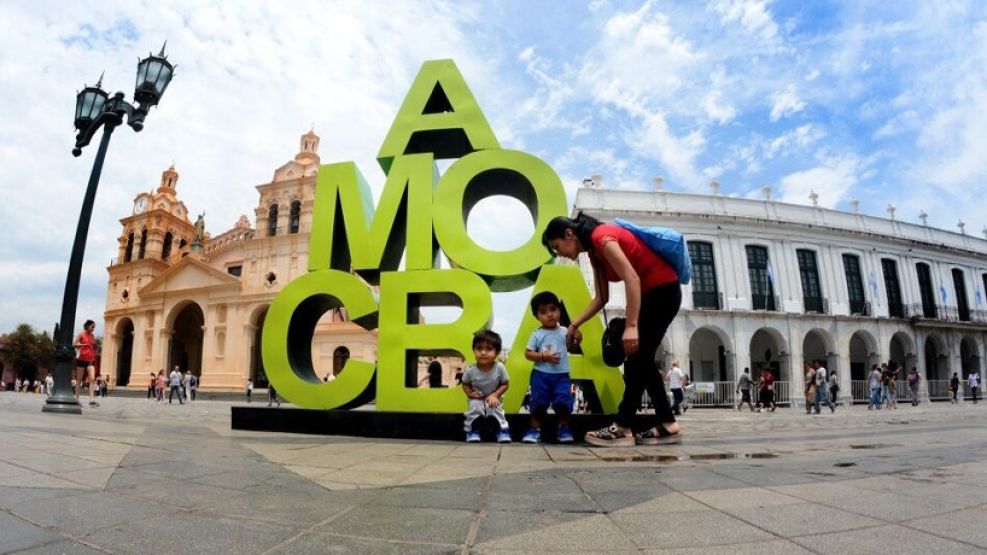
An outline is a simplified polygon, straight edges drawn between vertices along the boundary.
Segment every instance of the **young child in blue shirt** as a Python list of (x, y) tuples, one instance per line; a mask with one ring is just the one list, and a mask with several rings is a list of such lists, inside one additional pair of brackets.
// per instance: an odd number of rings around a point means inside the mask
[(532, 334), (526, 346), (525, 357), (535, 364), (530, 378), (531, 396), (531, 427), (521, 440), (525, 443), (539, 443), (541, 439), (542, 420), (548, 408), (552, 407), (559, 420), (558, 439), (560, 443), (573, 443), (573, 436), (569, 426), (569, 419), (573, 403), (572, 386), (570, 378), (568, 356), (566, 344), (566, 328), (559, 324), (561, 316), (561, 302), (554, 293), (546, 291), (533, 296), (531, 303), (531, 311), (541, 324)]
[(509, 378), (504, 365), (496, 360), (502, 348), (502, 340), (498, 333), (488, 330), (483, 330), (474, 334), (472, 347), (476, 363), (467, 368), (462, 377), (462, 387), (468, 398), (468, 406), (466, 411), (464, 428), (467, 443), (481, 442), (481, 435), (473, 426), (478, 417), (485, 416), (493, 416), (501, 426), (497, 438), (498, 443), (510, 443), (512, 440), (503, 407), (502, 398), (509, 386)]

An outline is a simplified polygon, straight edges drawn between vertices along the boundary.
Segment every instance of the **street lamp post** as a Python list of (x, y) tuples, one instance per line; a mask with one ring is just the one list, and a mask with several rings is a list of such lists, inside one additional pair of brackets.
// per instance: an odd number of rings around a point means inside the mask
[(78, 223), (65, 285), (60, 321), (55, 330), (55, 350), (54, 389), (42, 410), (48, 412), (81, 414), (81, 408), (71, 385), (75, 352), (73, 345), (74, 330), (82, 264), (95, 197), (106, 153), (112, 132), (126, 119), (128, 125), (136, 132), (143, 130), (143, 123), (151, 107), (157, 104), (173, 77), (174, 67), (166, 58), (164, 45), (159, 53), (139, 61), (134, 96), (137, 107), (124, 100), (125, 94), (117, 91), (111, 98), (101, 87), (102, 75), (96, 86), (88, 86), (78, 93), (75, 114), (75, 126), (78, 131), (73, 155), (78, 157), (101, 127), (103, 132), (91, 172)]

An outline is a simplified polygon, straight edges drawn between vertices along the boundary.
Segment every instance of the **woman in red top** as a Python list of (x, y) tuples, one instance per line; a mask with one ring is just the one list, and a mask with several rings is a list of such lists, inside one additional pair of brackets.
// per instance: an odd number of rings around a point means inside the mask
[[(566, 217), (556, 217), (548, 224), (542, 241), (552, 254), (575, 260), (582, 251), (587, 253), (593, 268), (596, 293), (589, 305), (569, 326), (568, 335), (576, 344), (582, 339), (577, 328), (602, 309), (608, 300), (608, 282), (622, 281), (625, 287), (626, 299), (626, 326), (622, 341), (627, 358), (624, 365), (625, 389), (615, 423), (609, 427), (586, 434), (585, 441), (594, 445), (623, 447), (638, 444), (654, 445), (680, 442), (679, 426), (672, 413), (655, 360), (655, 355), (668, 327), (680, 308), (681, 292), (676, 271), (631, 232), (619, 226), (604, 224), (594, 218), (581, 213), (574, 220)], [(632, 429), (633, 420), (645, 389), (654, 403), (656, 416), (651, 427), (635, 435)]]
[(83, 330), (76, 336), (73, 346), (79, 351), (76, 358), (75, 391), (75, 396), (78, 401), (80, 388), (84, 382), (88, 383), (90, 400), (89, 407), (95, 407), (99, 406), (94, 397), (95, 386), (93, 379), (95, 370), (96, 350), (96, 340), (93, 334), (95, 327), (95, 321), (88, 320), (84, 323)]

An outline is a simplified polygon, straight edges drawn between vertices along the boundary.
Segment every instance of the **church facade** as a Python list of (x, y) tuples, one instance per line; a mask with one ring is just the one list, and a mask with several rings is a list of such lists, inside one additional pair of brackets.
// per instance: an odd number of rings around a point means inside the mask
[[(250, 378), (258, 388), (268, 385), (260, 350), (261, 331), (269, 305), (283, 286), (306, 271), (316, 176), (319, 166), (319, 137), (311, 131), (301, 137), (299, 151), (293, 159), (275, 170), (272, 181), (256, 187), (259, 199), (252, 218), (244, 215), (229, 229), (215, 236), (205, 232), (202, 215), (194, 225), (177, 189), (179, 175), (173, 166), (164, 172), (157, 189), (136, 195), (132, 213), (121, 219), (118, 256), (107, 269), (109, 277), (105, 316), (102, 374), (108, 375), (113, 386), (146, 387), (150, 373), (177, 367), (199, 376), (202, 389), (242, 389)], [(317, 326), (312, 348), (312, 362), (320, 378), (338, 373), (348, 358), (376, 361), (377, 334), (347, 320), (344, 309), (335, 309), (324, 315)], [(449, 384), (458, 367), (446, 361), (444, 383)]]

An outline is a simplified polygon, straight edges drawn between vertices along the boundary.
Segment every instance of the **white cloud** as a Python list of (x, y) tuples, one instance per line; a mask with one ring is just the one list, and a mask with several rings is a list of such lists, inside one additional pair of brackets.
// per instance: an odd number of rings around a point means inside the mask
[(723, 95), (721, 91), (712, 91), (703, 98), (703, 107), (711, 120), (721, 124), (726, 123), (735, 118), (737, 113), (736, 109), (724, 100)]
[(804, 149), (814, 143), (825, 137), (826, 133), (816, 125), (810, 124), (805, 124), (778, 136), (769, 143), (766, 149), (766, 156), (770, 158), (788, 153), (794, 149)]
[(770, 121), (775, 122), (781, 118), (802, 111), (806, 104), (799, 96), (793, 84), (789, 85), (784, 91), (775, 93), (771, 95), (772, 105), (770, 116)]
[(810, 204), (809, 194), (814, 191), (819, 196), (818, 201), (820, 206), (828, 208), (835, 208), (847, 195), (850, 190), (858, 181), (857, 174), (861, 166), (861, 162), (856, 156), (850, 155), (820, 160), (821, 164), (813, 168), (789, 174), (781, 179), (775, 189), (775, 197), (783, 202), (802, 204)]
[(768, 9), (769, 1), (761, 0), (716, 0), (710, 4), (710, 8), (719, 15), (723, 24), (738, 23), (749, 33), (764, 41), (770, 41), (776, 38), (778, 31), (778, 27)]

